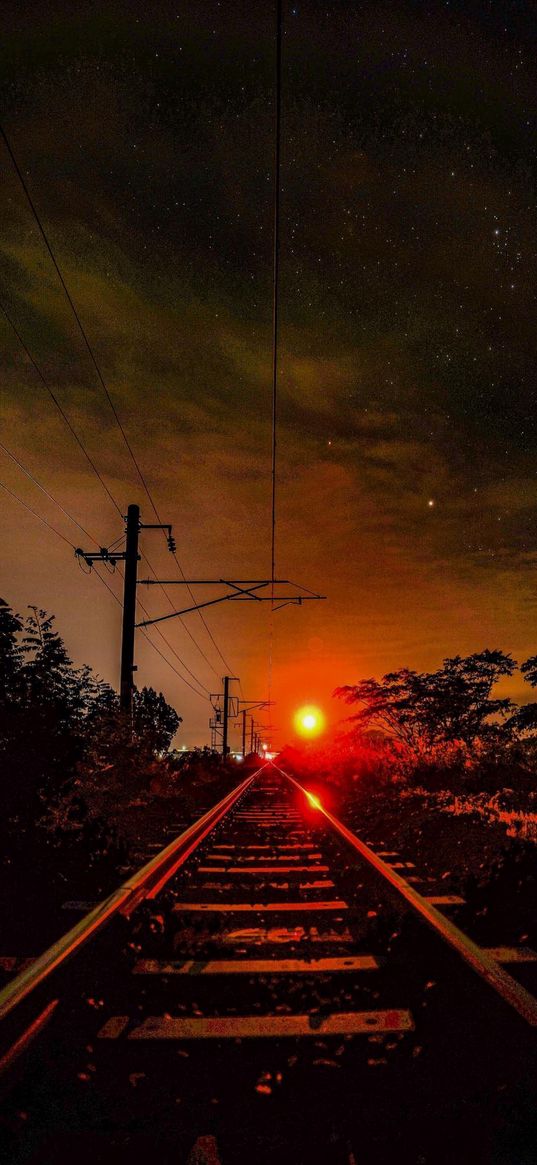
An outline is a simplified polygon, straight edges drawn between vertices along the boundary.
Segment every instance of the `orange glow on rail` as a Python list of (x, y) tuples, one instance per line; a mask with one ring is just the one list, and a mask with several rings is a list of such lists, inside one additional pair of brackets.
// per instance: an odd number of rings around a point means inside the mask
[(318, 809), (322, 809), (321, 802), (317, 796), (310, 792), (306, 791), (306, 796), (309, 802), (312, 807)]
[(318, 735), (323, 731), (325, 723), (325, 718), (323, 713), (318, 707), (312, 706), (304, 706), (295, 713), (294, 721), (297, 732), (306, 737), (312, 737)]

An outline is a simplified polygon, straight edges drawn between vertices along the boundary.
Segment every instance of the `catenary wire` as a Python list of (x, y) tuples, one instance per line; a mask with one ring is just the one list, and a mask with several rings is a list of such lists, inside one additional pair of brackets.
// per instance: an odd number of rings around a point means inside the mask
[[(0, 309), (36, 372), (70, 432), (99, 481), (102, 487), (118, 514), (123, 518), (121, 509), (99, 470), (76, 431), (69, 418), (33, 356), (5, 306), (0, 301)], [(218, 678), (219, 674), (199, 644), (183, 619), (180, 621), (186, 633), (208, 666)], [(190, 670), (166, 638), (161, 636), (182, 664), (203, 688), (204, 686)], [(172, 610), (176, 609), (175, 605), (162, 583), (158, 583)], [(157, 579), (157, 573), (145, 553), (141, 555), (145, 560), (154, 578)], [(92, 541), (97, 540), (88, 534)], [(124, 537), (123, 533), (117, 541)], [(46, 492), (44, 487), (38, 486)]]
[[(50, 243), (42, 221), (35, 205), (4, 128), (0, 124), (0, 133), (48, 253), (69, 304), (89, 357), (106, 397), (131, 459), (134, 465), (145, 493), (159, 524), (161, 519), (146, 480), (127, 435), (113, 401), (95, 354)], [(209, 637), (228, 672), (232, 671), (214, 637), (201, 611), (197, 611), (199, 617)], [(173, 556), (182, 578), (186, 581), (184, 573), (175, 552)], [(188, 584), (187, 588), (194, 604), (196, 600)]]
[[(2, 481), (0, 481), (0, 487), (13, 499), (31, 514), (55, 535), (74, 550), (76, 546), (24, 500)], [(200, 691), (185, 678), (150, 638), (145, 631), (141, 629), (144, 637), (150, 645), (183, 683), (187, 685), (194, 693), (204, 700), (208, 699), (208, 690)], [(121, 601), (103, 576), (94, 567), (95, 573), (100, 581), (112, 595), (117, 603), (122, 607)], [(166, 642), (161, 633), (161, 637)]]
[[(60, 510), (73, 523), (99, 548), (100, 542), (84, 528), (81, 524), (42, 484), (4, 444), (0, 441), (0, 447), (12, 460), (18, 467)], [(163, 633), (156, 628), (160, 637), (181, 665), (185, 669), (195, 682), (208, 696), (209, 691), (202, 682), (189, 667)], [(3, 486), (17, 500), (46, 525), (66, 541), (75, 550), (74, 544), (62, 535), (43, 518), (7, 487)], [(138, 599), (139, 606), (149, 618), (149, 613), (143, 603)]]
[(2, 481), (0, 481), (0, 487), (9, 495), (43, 524), (65, 543), (75, 550), (76, 548), (74, 544), (43, 517)]
[(274, 635), (274, 612), (276, 533), (276, 465), (277, 443), (277, 405), (279, 338), (279, 287), (280, 241), (281, 131), (281, 75), (282, 53), (282, 0), (276, 0), (275, 19), (275, 93), (274, 116), (274, 178), (273, 201), (272, 330), (272, 418), (271, 441), (271, 599), (269, 615), (268, 699), (269, 703), (269, 730), (272, 734), (272, 702)]
[(279, 317), (279, 273), (280, 251), (280, 182), (281, 160), (281, 68), (282, 46), (282, 7), (281, 0), (276, 0), (276, 41), (275, 64), (274, 159), (273, 230), (273, 257), (272, 342), (272, 431), (271, 454), (271, 576), (272, 600), (274, 596), (275, 564), (276, 501), (277, 412)]
[(65, 508), (39, 481), (32, 473), (15, 455), (12, 451), (7, 448), (1, 441), (0, 448), (18, 467), (32, 482), (39, 489), (53, 502), (70, 521), (73, 522), (84, 535), (98, 546), (100, 545), (98, 541), (93, 534), (89, 533), (81, 523), (71, 514)]
[(41, 381), (71, 434), (102, 486), (108, 498), (118, 514), (122, 517), (122, 511), (94, 461), (74, 428), (60, 402), (33, 356), (4, 304), (0, 300), (0, 310), (14, 333), (20, 345)]
[[(204, 701), (208, 699), (208, 692), (201, 692), (183, 676), (179, 672), (177, 669), (152, 640), (144, 629), (140, 629), (144, 638), (183, 683), (184, 683), (197, 695)], [(100, 573), (93, 565), (93, 569), (97, 577), (106, 588), (122, 610), (123, 605), (120, 599), (104, 577)], [(141, 603), (142, 610), (146, 610)]]

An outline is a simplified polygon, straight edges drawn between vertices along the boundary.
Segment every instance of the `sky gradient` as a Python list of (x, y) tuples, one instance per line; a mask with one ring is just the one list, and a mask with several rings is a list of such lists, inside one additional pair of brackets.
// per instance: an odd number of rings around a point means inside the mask
[[(281, 351), (279, 390), (277, 572), (328, 595), (328, 600), (275, 614), (274, 691), (279, 744), (290, 738), (295, 707), (318, 701), (333, 722), (345, 713), (329, 696), (334, 687), (401, 666), (436, 668), (445, 655), (499, 647), (522, 659), (537, 651), (537, 443), (535, 385), (537, 26), (534, 6), (520, 3), (284, 3), (282, 123)], [(271, 279), (274, 37), (271, 5), (230, 2), (158, 3), (150, 13), (139, 3), (63, 3), (3, 5), (2, 103), (5, 128), (99, 360), (113, 400), (164, 521), (173, 522), (179, 560), (188, 576), (247, 577), (270, 574)], [(154, 519), (9, 161), (1, 148), (1, 299), (121, 507), (139, 501), (145, 522)], [(121, 609), (95, 578), (82, 575), (71, 549), (4, 494), (2, 595), (19, 610), (33, 602), (54, 612), (72, 656), (117, 685)], [(0, 319), (5, 444), (104, 547), (121, 535), (120, 521), (7, 324)], [(213, 635), (248, 698), (267, 693), (268, 609), (252, 604), (206, 616)], [(190, 745), (207, 740), (208, 703), (188, 689), (145, 641), (137, 646), (138, 682), (160, 687), (185, 720), (180, 740)], [(196, 615), (188, 619), (203, 656), (176, 620), (163, 625), (165, 636), (207, 691), (216, 692), (225, 666)], [(80, 531), (0, 452), (0, 478), (77, 546), (86, 543)], [(144, 534), (143, 547), (160, 576), (174, 578), (176, 567), (157, 533)], [(141, 599), (154, 615), (170, 610), (166, 597), (153, 588)], [(153, 631), (154, 642), (180, 671), (178, 660)], [(528, 699), (529, 691), (515, 676), (509, 691)], [(119, 595), (120, 578), (106, 578)]]

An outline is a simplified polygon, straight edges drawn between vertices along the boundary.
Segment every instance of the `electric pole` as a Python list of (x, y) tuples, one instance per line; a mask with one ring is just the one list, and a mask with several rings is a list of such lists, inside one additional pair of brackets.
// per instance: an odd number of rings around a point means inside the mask
[(223, 696), (223, 711), (222, 754), (225, 761), (230, 750), (228, 745), (229, 727), (229, 720), (230, 716), (235, 719), (238, 714), (238, 702), (236, 697), (230, 695), (229, 688), (231, 681), (235, 680), (239, 677), (229, 676), (223, 677), (223, 685), (224, 689)]
[(175, 543), (170, 524), (146, 524), (140, 522), (140, 507), (136, 504), (130, 504), (128, 508), (125, 527), (126, 543), (124, 551), (113, 550), (103, 547), (97, 552), (87, 552), (79, 548), (75, 552), (77, 557), (84, 560), (91, 570), (95, 562), (104, 562), (115, 568), (118, 562), (125, 562), (121, 653), (120, 660), (120, 709), (131, 726), (132, 722), (133, 694), (133, 674), (136, 669), (134, 662), (134, 652), (136, 617), (136, 589), (138, 584), (137, 571), (140, 558), (139, 549), (139, 533), (141, 529), (159, 529), (167, 531), (166, 539), (170, 553), (175, 553)]
[(247, 712), (245, 707), (242, 711), (242, 755), (244, 759), (246, 752), (246, 720)]
[(140, 523), (140, 512), (138, 504), (130, 504), (127, 512), (123, 611), (120, 680), (120, 711), (131, 719), (132, 715), (133, 695), (134, 649), (136, 606), (137, 567), (139, 559), (138, 547)]
[(224, 687), (223, 727), (223, 738), (222, 753), (224, 761), (227, 759), (228, 749), (228, 728), (229, 706), (229, 678), (226, 674), (223, 681)]

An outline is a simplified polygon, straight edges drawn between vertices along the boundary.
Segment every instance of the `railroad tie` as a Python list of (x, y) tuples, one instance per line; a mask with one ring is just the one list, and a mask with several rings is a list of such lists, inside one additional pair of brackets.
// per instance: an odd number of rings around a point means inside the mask
[(305, 941), (309, 944), (352, 945), (354, 940), (348, 927), (339, 932), (333, 929), (319, 931), (317, 927), (311, 926), (307, 931), (303, 926), (285, 927), (271, 927), (267, 929), (258, 926), (224, 931), (218, 935), (218, 942), (224, 946), (242, 945), (273, 946), (280, 946), (286, 943), (295, 943)]
[(122, 1016), (111, 1017), (98, 1032), (98, 1039), (116, 1039), (123, 1035), (130, 1040), (164, 1040), (262, 1038), (285, 1038), (354, 1035), (386, 1034), (414, 1031), (414, 1022), (411, 1012), (407, 1009), (371, 1010), (326, 1014), (282, 1014), (202, 1017), (150, 1016), (129, 1030), (130, 1017)]
[(178, 960), (139, 959), (134, 966), (133, 973), (137, 975), (224, 975), (233, 974), (264, 975), (368, 972), (378, 970), (380, 965), (379, 959), (371, 955), (357, 955), (355, 956), (333, 956), (316, 959), (220, 959), (198, 960), (194, 959)]
[(196, 873), (205, 873), (226, 872), (226, 874), (241, 875), (278, 874), (285, 874), (301, 872), (320, 873), (328, 873), (329, 867), (325, 865), (264, 865), (260, 866), (198, 866)]
[(257, 903), (240, 902), (231, 903), (177, 902), (173, 908), (174, 913), (191, 912), (216, 912), (237, 913), (248, 912), (252, 913), (283, 912), (301, 913), (305, 911), (340, 911), (349, 909), (347, 903), (342, 900), (325, 901), (279, 902)]

